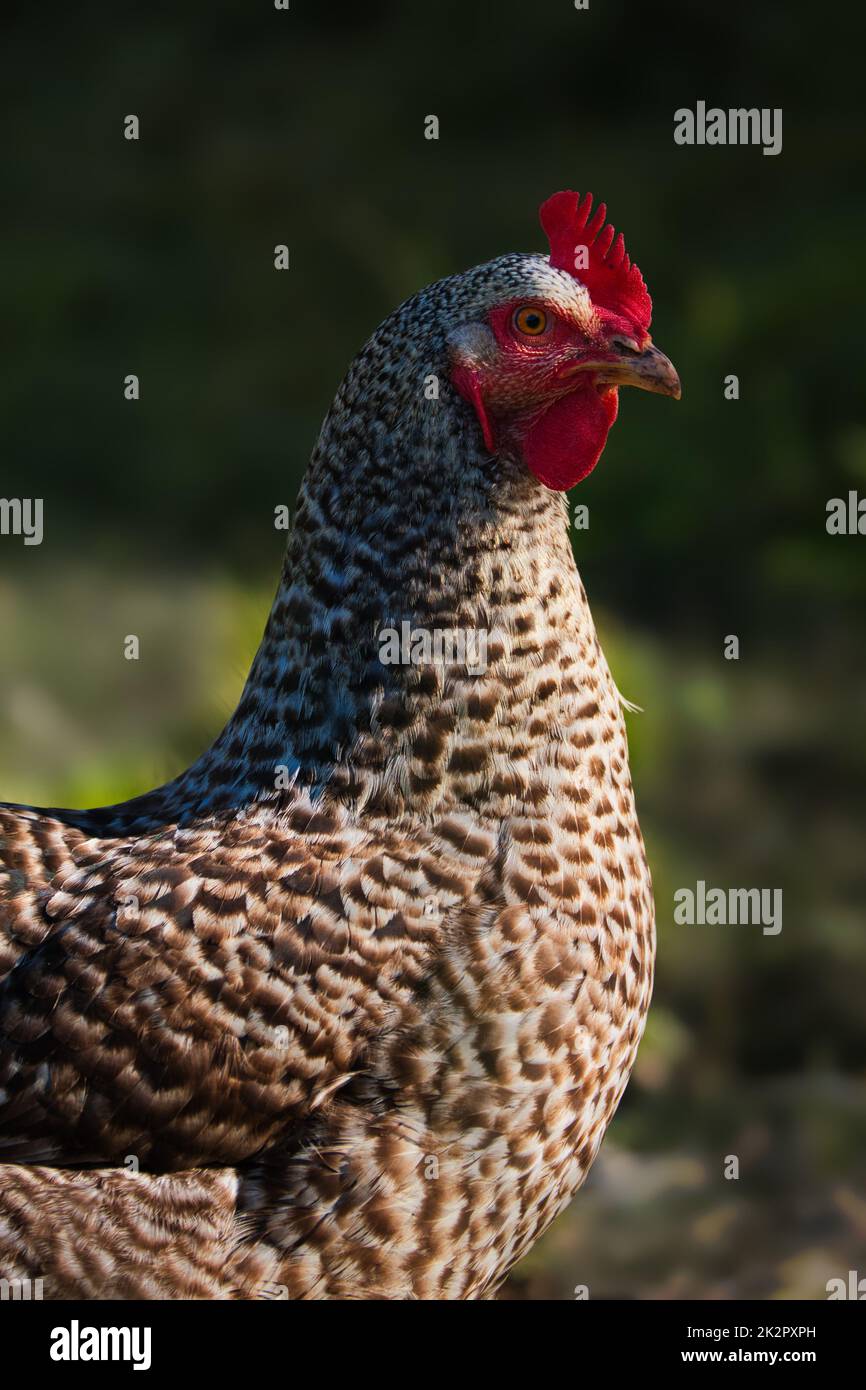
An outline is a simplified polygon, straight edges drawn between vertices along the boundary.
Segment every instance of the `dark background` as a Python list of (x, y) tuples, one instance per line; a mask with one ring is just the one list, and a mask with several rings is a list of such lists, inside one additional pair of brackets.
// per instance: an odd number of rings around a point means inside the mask
[[(130, 795), (177, 771), (206, 745), (233, 707), (267, 612), (284, 538), (273, 526), (273, 507), (292, 502), (321, 419), (352, 356), (376, 323), (419, 286), (509, 250), (543, 249), (536, 208), (557, 187), (589, 188), (606, 201), (654, 295), (653, 335), (683, 376), (680, 405), (628, 392), (601, 466), (574, 496), (590, 508), (590, 529), (575, 536), (579, 564), (618, 685), (646, 711), (629, 717), (633, 770), (656, 887), (660, 943), (657, 994), (635, 1078), (586, 1190), (509, 1282), (511, 1297), (567, 1297), (582, 1283), (597, 1297), (825, 1297), (826, 1280), (866, 1269), (866, 856), (863, 615), (866, 537), (826, 535), (826, 501), (865, 486), (863, 17), (799, 0), (753, 6), (595, 1), (582, 13), (567, 0), (395, 3), (291, 0), (291, 11), (238, 3), (7, 7), (0, 76), (5, 135), (0, 230), (0, 496), (45, 498), (45, 543), (0, 536), (0, 790), (7, 799), (88, 805)], [(673, 112), (696, 104), (784, 108), (783, 151), (674, 145)], [(701, 878), (713, 886), (783, 888), (784, 931), (673, 924), (673, 893)], [(274, 244), (289, 244), (292, 270), (273, 270)], [(141, 401), (123, 401), (123, 377), (141, 376)], [(123, 660), (125, 634), (141, 637), (141, 661)], [(122, 138), (127, 113), (142, 121), (137, 144)], [(722, 659), (727, 634), (740, 636), (740, 661)], [(424, 116), (441, 119), (439, 142), (424, 140)], [(740, 400), (723, 399), (726, 374), (739, 375)], [(739, 1181), (722, 1176), (728, 1154), (740, 1156)]]

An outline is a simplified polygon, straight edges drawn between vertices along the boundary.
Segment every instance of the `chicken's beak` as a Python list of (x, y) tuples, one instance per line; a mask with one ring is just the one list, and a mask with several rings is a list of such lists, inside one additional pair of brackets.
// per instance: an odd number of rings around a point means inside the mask
[(575, 364), (571, 372), (592, 372), (597, 385), (631, 386), (677, 399), (681, 398), (681, 384), (677, 371), (667, 356), (651, 343), (641, 351), (620, 340), (611, 342), (611, 351), (617, 355), (606, 360), (596, 359)]
[(631, 386), (677, 399), (681, 398), (681, 383), (677, 372), (669, 358), (651, 343), (641, 352), (624, 351), (615, 361), (600, 365), (596, 373), (597, 383), (621, 386)]

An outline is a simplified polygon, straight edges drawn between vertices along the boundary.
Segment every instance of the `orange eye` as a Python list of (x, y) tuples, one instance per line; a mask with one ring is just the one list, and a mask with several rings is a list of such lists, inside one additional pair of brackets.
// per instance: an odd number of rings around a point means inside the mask
[(513, 317), (513, 323), (515, 328), (524, 335), (537, 337), (545, 332), (548, 321), (548, 316), (544, 310), (534, 305), (524, 305), (515, 310)]

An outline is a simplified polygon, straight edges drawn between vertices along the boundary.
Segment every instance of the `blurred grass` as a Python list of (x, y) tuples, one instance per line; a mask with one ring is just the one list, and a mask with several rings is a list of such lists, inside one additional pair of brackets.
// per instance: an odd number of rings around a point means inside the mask
[[(44, 804), (97, 805), (126, 798), (176, 775), (208, 745), (234, 710), (263, 628), (274, 590), (196, 576), (127, 574), (121, 582), (106, 585), (104, 572), (77, 566), (54, 573), (42, 571), (22, 589), (0, 581), (0, 620), (8, 662), (0, 679), (0, 763), (4, 771), (4, 797)], [(139, 660), (127, 660), (124, 654), (127, 635), (139, 638)]]

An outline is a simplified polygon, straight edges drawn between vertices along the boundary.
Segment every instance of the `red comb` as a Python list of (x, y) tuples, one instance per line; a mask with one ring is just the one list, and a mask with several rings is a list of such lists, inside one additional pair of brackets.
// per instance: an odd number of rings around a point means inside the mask
[[(550, 265), (573, 274), (584, 284), (596, 304), (632, 321), (645, 333), (651, 321), (652, 303), (638, 267), (632, 264), (626, 252), (622, 234), (616, 235), (614, 227), (605, 224), (607, 209), (603, 202), (592, 212), (593, 197), (590, 192), (583, 196), (572, 191), (561, 191), (548, 198), (540, 208), (540, 220), (550, 245)], [(586, 247), (588, 264), (583, 268), (575, 258), (579, 247)]]

